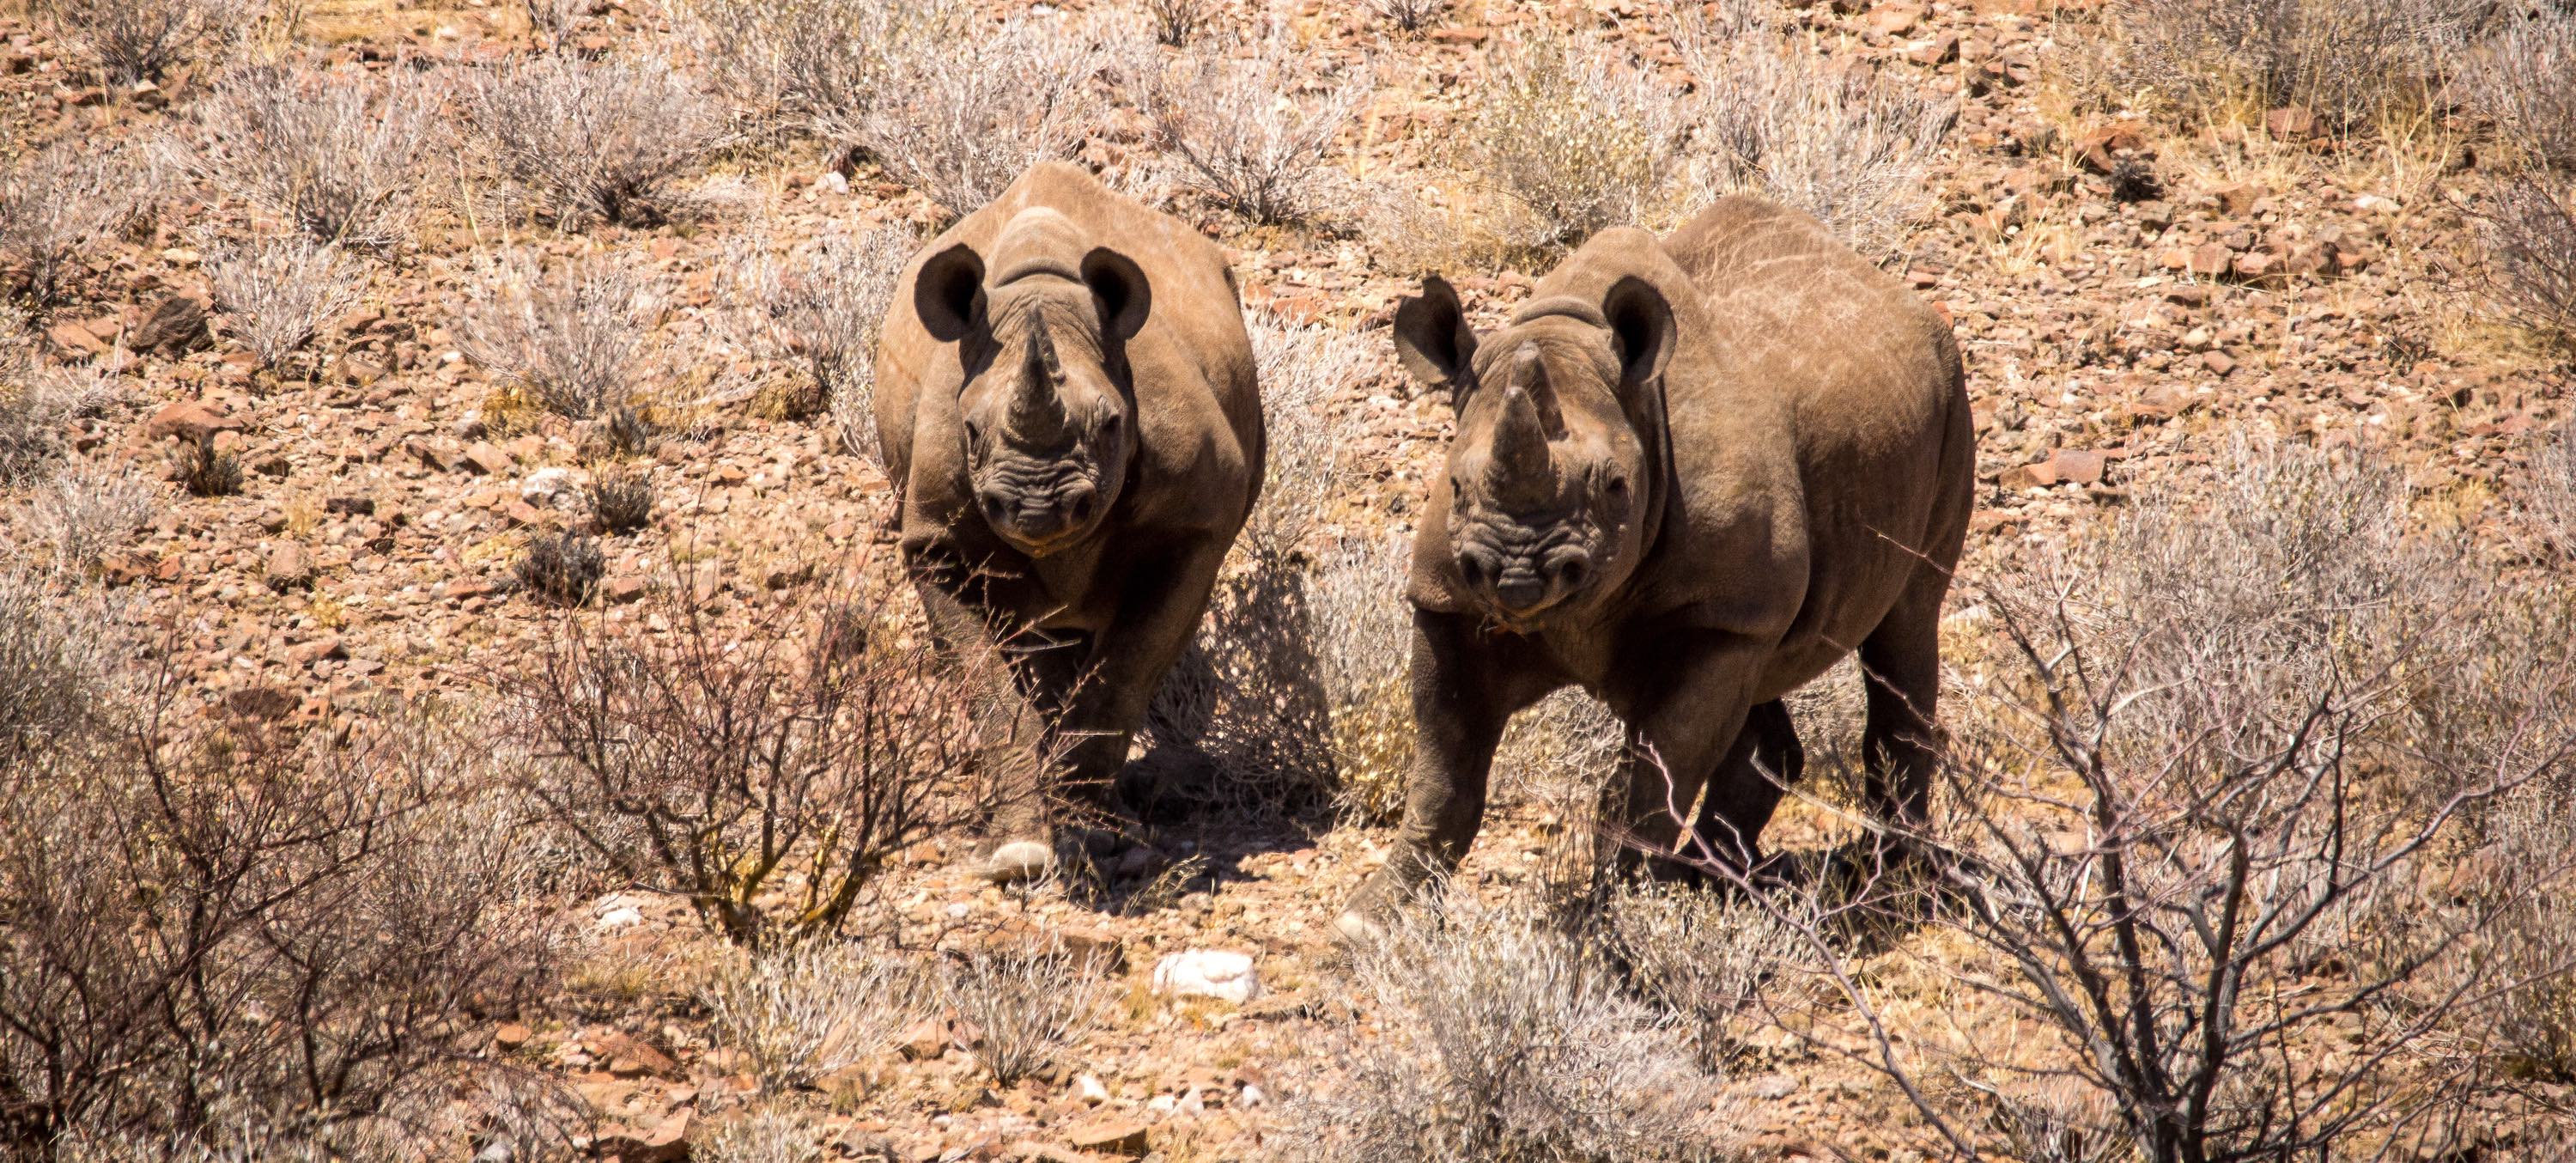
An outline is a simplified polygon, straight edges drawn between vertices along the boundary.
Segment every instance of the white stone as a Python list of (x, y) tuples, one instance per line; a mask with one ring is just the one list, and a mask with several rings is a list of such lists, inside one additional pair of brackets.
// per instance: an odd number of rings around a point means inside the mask
[(1098, 1106), (1108, 1101), (1110, 1096), (1106, 1088), (1094, 1074), (1085, 1073), (1077, 1076), (1074, 1082), (1076, 1097), (1087, 1105)]
[(529, 475), (520, 487), (521, 499), (531, 505), (559, 507), (579, 501), (583, 481), (579, 473), (572, 469), (559, 466), (540, 468)]
[(1252, 957), (1246, 953), (1217, 950), (1193, 950), (1164, 956), (1154, 967), (1152, 985), (1155, 994), (1172, 997), (1210, 997), (1240, 1005), (1261, 996), (1261, 985)]
[(1246, 1083), (1241, 1087), (1238, 1100), (1239, 1105), (1246, 1108), (1258, 1107), (1266, 1103), (1266, 1092), (1258, 1084)]

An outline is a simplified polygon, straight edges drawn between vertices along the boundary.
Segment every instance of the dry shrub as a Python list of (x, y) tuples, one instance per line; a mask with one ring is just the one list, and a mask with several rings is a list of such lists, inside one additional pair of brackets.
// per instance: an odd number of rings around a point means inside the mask
[(2507, 320), (2529, 330), (2549, 344), (2576, 355), (2576, 181), (2537, 173), (2500, 179), (2492, 184), (2484, 232), (2487, 240), (2486, 289), (2489, 298)]
[(743, 117), (760, 124), (790, 126), (834, 143), (851, 144), (862, 140), (865, 123), (884, 92), (899, 71), (899, 59), (932, 50), (964, 38), (975, 14), (961, 0), (694, 0), (688, 5), (693, 43)]
[(72, 1135), (94, 1144), (155, 1144), (151, 1158), (235, 1151), (289, 1158), (293, 1144), (322, 1143), (446, 1087), (486, 1040), (474, 1016), (511, 1012), (541, 984), (554, 936), (532, 911), (508, 907), (521, 891), (513, 835), (495, 826), (477, 750), (433, 720), (392, 709), (334, 742), (239, 725), (178, 726), (162, 680), (134, 707), (113, 707), (96, 731), (58, 738), (0, 770), (0, 899), (0, 1077), (12, 1100), (0, 1109), (0, 1135), (14, 1156), (46, 1157)]
[(36, 478), (62, 453), (64, 429), (74, 418), (97, 415), (117, 394), (115, 383), (124, 370), (121, 355), (79, 370), (40, 367), (31, 345), (0, 337), (0, 487), (13, 487)]
[(643, 528), (650, 523), (655, 503), (655, 490), (649, 466), (622, 467), (601, 466), (585, 486), (584, 495), (593, 521), (602, 532), (612, 534), (630, 533)]
[(570, 616), (521, 673), (495, 675), (535, 747), (555, 760), (536, 791), (559, 822), (626, 881), (688, 898), (710, 924), (737, 942), (753, 945), (834, 931), (894, 852), (983, 818), (998, 798), (995, 755), (975, 721), (986, 682), (940, 652), (921, 649), (887, 609), (831, 593), (771, 605), (737, 629), (720, 629), (685, 585), (665, 588), (647, 604), (674, 629), (666, 635), (599, 614)]
[(1732, 1155), (1716, 1079), (1698, 1065), (1684, 1038), (1620, 988), (1617, 974), (1594, 950), (1529, 916), (1476, 904), (1452, 892), (1438, 908), (1398, 918), (1382, 939), (1355, 951), (1353, 973), (1388, 1037), (1352, 1052), (1349, 1071), (1332, 1090), (1293, 1098), (1282, 1129), (1289, 1158), (1321, 1161), (1481, 1159), (1520, 1163), (1619, 1163), (1630, 1160), (1714, 1160)]
[(1553, 693), (1512, 718), (1496, 751), (1493, 769), (1495, 799), (1500, 802), (1533, 803), (1560, 825), (1578, 826), (1587, 821), (1610, 780), (1619, 777), (1626, 752), (1625, 729), (1603, 703), (1576, 687)]
[(33, 0), (32, 9), (52, 20), (59, 32), (96, 59), (109, 84), (123, 86), (160, 79), (167, 71), (204, 53), (225, 47), (243, 32), (262, 6), (226, 0)]
[[(1599, 917), (1606, 946), (1626, 970), (1633, 989), (1674, 1015), (1692, 1035), (1704, 1063), (1712, 1070), (1721, 1070), (1748, 1054), (1747, 1038), (1775, 1012), (1763, 995), (1781, 975), (1801, 970), (1808, 962), (1808, 948), (1793, 922), (1725, 894), (1654, 884), (1622, 885), (1611, 892)], [(1779, 902), (1789, 909), (1801, 909), (1800, 901)]]
[[(2494, 963), (2494, 981), (2500, 990), (2484, 1014), (2481, 1050), (2504, 1059), (2513, 1075), (2565, 1082), (2576, 1080), (2576, 900), (2560, 885), (2552, 891), (2534, 891), (2518, 877), (2506, 876), (2483, 888), (2506, 902), (2480, 953)], [(2490, 825), (2496, 843), (2492, 864), (2507, 871), (2562, 868), (2576, 849), (2576, 820), (2567, 812), (2568, 786), (2564, 780), (2523, 789), (2500, 804)]]
[(1268, 443), (1262, 492), (1243, 533), (1255, 546), (1283, 558), (1301, 548), (1323, 523), (1329, 508), (1348, 493), (1358, 470), (1357, 453), (1366, 432), (1366, 415), (1352, 408), (1336, 408), (1335, 402), (1374, 374), (1379, 362), (1369, 343), (1359, 335), (1318, 324), (1301, 324), (1257, 308), (1247, 318), (1262, 399)]
[(1658, 82), (1650, 70), (1600, 43), (1569, 43), (1547, 33), (1505, 43), (1486, 59), (1486, 74), (1474, 87), (1469, 121), (1462, 129), (1465, 169), (1502, 198), (1488, 227), (1509, 245), (1545, 250), (1570, 245), (1606, 227), (1643, 222), (1664, 205), (1678, 172), (1689, 127), (1684, 104)]
[(58, 470), (35, 490), (27, 517), (37, 543), (50, 547), (52, 568), (59, 574), (81, 574), (95, 567), (109, 550), (123, 543), (158, 510), (159, 490), (134, 472), (84, 461)]
[(1936, 103), (1862, 65), (1833, 66), (1775, 29), (1765, 9), (1739, 3), (1721, 19), (1692, 18), (1675, 41), (1696, 87), (1692, 100), (1698, 111), (1694, 186), (1713, 193), (1751, 192), (1814, 215), (1868, 257), (1881, 257), (1899, 245), (1902, 227), (1929, 203), (1932, 191), (1923, 180), (1926, 165), (1955, 115), (1954, 107)]
[(31, 301), (40, 306), (57, 302), (66, 288), (66, 278), (78, 265), (78, 255), (136, 207), (135, 188), (150, 179), (134, 171), (133, 156), (89, 153), (72, 144), (58, 144), (19, 163), (0, 176), (0, 257), (7, 265), (6, 275)]
[(2531, 519), (2537, 531), (2562, 559), (2576, 560), (2576, 425), (2568, 425), (2541, 441), (2533, 453), (2533, 473), (2522, 509)]
[[(2490, 888), (2455, 898), (2424, 892), (2430, 860), (2499, 869), (2477, 822), (2520, 790), (2565, 780), (2576, 743), (2576, 682), (2563, 598), (2497, 586), (2458, 539), (2419, 530), (2402, 473), (2360, 454), (2248, 447), (2200, 497), (2147, 497), (2103, 535), (2025, 564), (1987, 598), (2010, 649), (1984, 700), (1962, 699), (1947, 834), (1960, 856), (1947, 867), (1948, 928), (1999, 967), (1957, 979), (2050, 1031), (2058, 1050), (2039, 1066), (1971, 1046), (1964, 1072), (2026, 1082), (2073, 1078), (2103, 1102), (2086, 1138), (2117, 1137), (2149, 1159), (2293, 1157), (2356, 1141), (2404, 1138), (2435, 1154), (2450, 1140), (2442, 1105), (2471, 1063), (2420, 1053), (2465, 1020), (2496, 980), (2496, 960), (2475, 955), (2519, 903), (2565, 896), (2566, 853), (2500, 872)], [(1971, 1133), (1917, 1090), (1922, 1112), (1958, 1146)]]
[(1299, 81), (1299, 62), (1308, 57), (1285, 28), (1275, 28), (1240, 53), (1218, 46), (1184, 54), (1176, 65), (1144, 64), (1131, 79), (1132, 97), (1152, 123), (1155, 144), (1181, 162), (1181, 180), (1233, 212), (1261, 224), (1304, 221), (1333, 206), (1340, 196), (1338, 174), (1326, 164), (1336, 139), (1374, 89), (1368, 68), (1346, 69), (1315, 84)]
[(1380, 21), (1404, 33), (1418, 33), (1440, 19), (1452, 6), (1453, 0), (1365, 0), (1364, 6), (1368, 13)]
[(525, 554), (512, 569), (517, 588), (549, 604), (575, 608), (590, 603), (605, 572), (606, 557), (596, 538), (569, 529), (555, 534), (540, 534), (529, 542)]
[(635, 226), (654, 225), (683, 208), (684, 197), (676, 185), (684, 174), (724, 144), (727, 132), (722, 108), (687, 77), (662, 60), (593, 60), (564, 53), (517, 59), (498, 66), (465, 91), (467, 115), (499, 171), (538, 219), (571, 230), (596, 222)]
[(667, 308), (667, 289), (659, 278), (608, 258), (592, 258), (561, 264), (543, 274), (524, 264), (505, 267), (477, 296), (459, 322), (459, 344), (464, 353), (545, 409), (578, 421), (637, 410), (643, 400), (643, 386), (661, 381), (667, 370), (652, 335)]
[(897, 1035), (926, 1009), (931, 985), (922, 966), (906, 959), (868, 955), (845, 943), (810, 942), (767, 952), (735, 951), (728, 955), (698, 994), (720, 1043), (744, 1054), (751, 1071), (772, 1094), (814, 1085), (834, 1072), (865, 1061), (891, 1047)]
[(1328, 702), (1330, 750), (1337, 769), (1338, 796), (1344, 811), (1364, 821), (1384, 823), (1400, 817), (1406, 783), (1414, 764), (1414, 729), (1409, 683), (1413, 640), (1412, 612), (1400, 589), (1410, 567), (1410, 543), (1405, 537), (1348, 540), (1319, 554), (1309, 582), (1316, 632), (1313, 649)]
[(182, 444), (176, 455), (176, 478), (185, 492), (193, 496), (205, 497), (238, 495), (243, 481), (243, 471), (238, 455), (226, 449), (219, 449), (211, 434), (194, 441)]
[(2194, 121), (2223, 121), (2293, 104), (2308, 109), (2327, 127), (2338, 130), (2372, 129), (2389, 116), (2428, 105), (2488, 6), (2470, 0), (2119, 0), (2105, 9), (2096, 28), (2092, 86), (2113, 99), (2149, 96)]
[(978, 1035), (970, 1051), (994, 1082), (1006, 1087), (1047, 1067), (1092, 1024), (1111, 991), (1092, 958), (1071, 955), (1062, 947), (1051, 944), (1028, 948), (990, 948), (976, 951), (956, 961), (945, 976), (943, 994), (949, 1008)]
[(1111, 20), (1078, 20), (1059, 14), (1030, 14), (958, 36), (914, 36), (892, 43), (879, 88), (902, 99), (869, 103), (845, 139), (877, 161), (892, 179), (919, 191), (955, 215), (980, 208), (1028, 168), (1043, 161), (1070, 157), (1102, 123), (1108, 107), (1093, 80), (1109, 62), (1124, 26)]
[(803, 1126), (785, 1114), (772, 1110), (736, 1118), (721, 1124), (703, 1140), (694, 1145), (690, 1157), (700, 1163), (819, 1163), (824, 1154)]
[(295, 235), (208, 246), (203, 260), (215, 309), (226, 317), (226, 331), (250, 351), (262, 369), (273, 371), (359, 305), (367, 274), (365, 266), (333, 244)]
[(99, 595), (63, 591), (15, 563), (0, 564), (0, 772), (6, 772), (21, 758), (90, 734), (102, 724), (103, 710), (118, 693), (118, 668), (130, 643), (113, 631), (112, 609)]
[(1213, 0), (1146, 0), (1147, 15), (1157, 42), (1170, 47), (1185, 47), (1215, 18)]
[(199, 177), (318, 242), (375, 250), (389, 250), (412, 237), (431, 148), (441, 138), (440, 110), (450, 91), (441, 74), (404, 69), (382, 78), (354, 70), (323, 71), (300, 66), (257, 65), (234, 69), (204, 98), (186, 107), (195, 122), (182, 162)]
[(2576, 172), (2576, 11), (2544, 5), (2533, 12), (2506, 16), (2506, 27), (2488, 43), (2475, 77), (2483, 104), (2495, 113), (2505, 140), (2543, 165)]
[(903, 265), (921, 242), (909, 229), (889, 224), (853, 234), (828, 226), (819, 238), (781, 261), (765, 257), (743, 265), (734, 277), (747, 346), (763, 359), (799, 361), (810, 375), (821, 408), (830, 415), (846, 450), (875, 464), (881, 453), (873, 413), (873, 366), (879, 334)]

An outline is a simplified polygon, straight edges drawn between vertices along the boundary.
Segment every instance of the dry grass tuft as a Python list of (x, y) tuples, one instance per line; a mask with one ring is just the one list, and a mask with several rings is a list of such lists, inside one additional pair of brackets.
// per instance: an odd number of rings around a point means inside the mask
[(191, 171), (230, 194), (321, 243), (388, 251), (413, 237), (431, 150), (444, 133), (439, 114), (450, 90), (441, 73), (401, 70), (380, 78), (359, 72), (257, 64), (234, 69), (206, 97), (186, 107), (195, 124), (179, 160)]
[(123, 543), (158, 510), (159, 490), (135, 473), (85, 462), (62, 468), (36, 490), (27, 516), (36, 541), (51, 548), (51, 564), (58, 573), (77, 576), (94, 568), (109, 550)]
[(137, 204), (136, 190), (153, 182), (152, 174), (136, 170), (134, 154), (93, 154), (68, 144), (57, 144), (20, 162), (0, 176), (0, 257), (16, 276), (17, 290), (38, 307), (60, 300), (85, 248), (131, 212)]
[(691, 79), (660, 60), (590, 60), (575, 55), (549, 54), (517, 59), (496, 67), (465, 91), (467, 117), (503, 178), (538, 219), (569, 230), (600, 222), (634, 226), (653, 226), (685, 208), (679, 179), (724, 144), (729, 134), (721, 107)]
[(1550, 33), (1505, 43), (1486, 58), (1486, 74), (1477, 83), (1463, 137), (1462, 169), (1488, 185), (1502, 199), (1488, 227), (1509, 246), (1550, 250), (1572, 244), (1606, 227), (1652, 220), (1669, 197), (1690, 129), (1684, 106), (1647, 69), (1600, 43), (1568, 43)]
[(935, 51), (964, 37), (976, 15), (961, 0), (694, 0), (686, 6), (693, 43), (743, 120), (772, 129), (792, 128), (844, 146), (863, 141), (868, 118), (899, 73), (899, 62), (912, 55)]
[(903, 94), (898, 101), (871, 101), (850, 125), (838, 126), (844, 139), (876, 160), (894, 180), (922, 192), (940, 206), (959, 216), (982, 206), (1034, 163), (1069, 157), (1103, 123), (1108, 107), (1094, 80), (1109, 63), (1126, 26), (1111, 20), (1082, 20), (1058, 13), (1018, 16), (961, 37), (909, 36), (889, 43), (878, 91)]
[(1379, 21), (1402, 33), (1413, 34), (1421, 32), (1435, 23), (1452, 8), (1454, 0), (1365, 0), (1365, 9)]
[(2487, 261), (2485, 281), (2488, 298), (2505, 318), (2567, 354), (2576, 357), (2576, 178), (2559, 179), (2542, 172), (2497, 180), (2490, 190), (2491, 207), (2486, 216)]
[(548, 410), (579, 421), (633, 412), (644, 402), (646, 385), (660, 382), (667, 371), (652, 336), (666, 309), (667, 288), (660, 279), (608, 258), (590, 258), (560, 265), (542, 274), (524, 265), (505, 268), (474, 301), (459, 321), (460, 345), (465, 354)]
[(2489, 42), (2473, 75), (2481, 103), (2498, 117), (2500, 137), (2541, 165), (2576, 172), (2576, 11), (2543, 5), (2533, 12), (2506, 18), (2505, 28)]
[(1452, 892), (1441, 907), (1400, 918), (1381, 941), (1354, 952), (1354, 975), (1388, 1037), (1353, 1053), (1350, 1072), (1334, 1089), (1293, 1099), (1284, 1130), (1288, 1158), (1319, 1161), (1478, 1159), (1529, 1161), (1715, 1160), (1732, 1154), (1715, 1079), (1697, 1064), (1684, 1040), (1647, 1007), (1627, 996), (1598, 954), (1532, 916), (1476, 904)]
[(1155, 144), (1180, 162), (1182, 182), (1259, 225), (1305, 221), (1340, 201), (1339, 174), (1326, 164), (1336, 139), (1374, 89), (1368, 68), (1351, 69), (1316, 86), (1297, 82), (1298, 63), (1305, 55), (1287, 30), (1275, 28), (1241, 54), (1217, 45), (1183, 55), (1177, 65), (1143, 64), (1130, 82), (1132, 97), (1152, 122)]
[(302, 236), (285, 236), (245, 242), (221, 242), (206, 248), (204, 263), (215, 308), (227, 318), (226, 331), (246, 346), (263, 370), (274, 371), (359, 305), (368, 272), (336, 245)]
[(750, 1070), (773, 1095), (811, 1086), (836, 1071), (865, 1061), (889, 1048), (896, 1036), (928, 1007), (932, 986), (923, 967), (909, 960), (868, 955), (845, 943), (813, 942), (767, 952), (735, 951), (728, 955), (698, 994), (720, 1043), (745, 1055)]
[(1108, 982), (1094, 971), (1090, 959), (1072, 956), (1060, 948), (1044, 947), (1025, 949), (987, 949), (970, 954), (952, 966), (945, 980), (944, 997), (960, 1019), (980, 1033), (970, 1052), (995, 1082), (1006, 1087), (1052, 1064), (1061, 1050), (1092, 1024), (1111, 991)]
[(898, 276), (920, 241), (909, 229), (888, 225), (856, 233), (827, 228), (820, 237), (783, 260), (764, 257), (745, 264), (735, 273), (734, 293), (746, 346), (760, 358), (801, 362), (810, 377), (818, 407), (829, 414), (847, 451), (875, 464), (880, 454), (873, 409), (873, 366), (879, 334)]
[(1882, 257), (1899, 246), (1905, 224), (1928, 206), (1932, 193), (1923, 180), (1926, 165), (1956, 114), (1953, 106), (1935, 103), (1863, 66), (1834, 66), (1776, 30), (1763, 10), (1739, 4), (1723, 19), (1688, 20), (1675, 43), (1696, 85), (1691, 100), (1698, 110), (1693, 185), (1710, 193), (1751, 192), (1814, 215), (1868, 257)]
[(519, 588), (540, 600), (560, 606), (576, 607), (588, 604), (605, 572), (606, 558), (596, 539), (572, 529), (556, 534), (541, 534), (530, 540), (524, 555), (514, 567), (514, 578)]
[(158, 80), (175, 67), (232, 44), (258, 16), (259, 5), (220, 0), (32, 0), (31, 9), (50, 19), (61, 33), (96, 59), (108, 83), (120, 87)]
[(2110, 100), (2147, 98), (2192, 123), (2253, 122), (2269, 109), (2304, 106), (2332, 131), (2372, 130), (2399, 114), (2430, 106), (2436, 88), (2448, 77), (2487, 6), (2468, 0), (2119, 0), (2105, 9), (2095, 30), (2088, 83)]

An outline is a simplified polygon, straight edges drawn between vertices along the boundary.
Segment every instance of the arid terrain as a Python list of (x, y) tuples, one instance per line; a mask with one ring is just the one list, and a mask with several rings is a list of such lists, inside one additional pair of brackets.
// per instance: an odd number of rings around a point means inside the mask
[[(0, 0), (0, 1030), (0, 1149), (12, 1158), (821, 1160), (2553, 1159), (2576, 1143), (2576, 589), (2576, 96), (2576, 11), (2559, 0), (1816, 0), (1063, 0)], [(1487, 829), (1439, 909), (1355, 950), (1331, 922), (1389, 850), (1410, 741), (1401, 553), (1453, 420), (1398, 369), (1387, 324), (1423, 273), (1445, 273), (1480, 326), (1500, 321), (1572, 242), (1610, 224), (1668, 227), (1736, 188), (1812, 211), (1954, 323), (1976, 418), (1977, 509), (1943, 629), (1950, 750), (1931, 830), (1942, 875), (1853, 887), (1861, 682), (1847, 664), (1792, 699), (1810, 768), (1770, 831), (1783, 883), (1654, 891), (1604, 878), (1589, 809), (1618, 729), (1570, 694), (1530, 712), (1505, 740)], [(876, 331), (901, 261), (1032, 162), (1062, 156), (1226, 247), (1260, 356), (1273, 464), (1207, 623), (1130, 763), (1168, 791), (1149, 818), (1097, 820), (1092, 862), (1034, 886), (987, 885), (970, 861), (996, 778), (977, 755), (971, 682), (930, 651), (899, 562), (867, 404)]]

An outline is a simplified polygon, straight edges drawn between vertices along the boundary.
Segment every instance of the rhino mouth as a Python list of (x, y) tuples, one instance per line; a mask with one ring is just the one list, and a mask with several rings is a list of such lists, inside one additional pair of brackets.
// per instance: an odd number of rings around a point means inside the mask
[(1498, 547), (1492, 538), (1465, 538), (1457, 545), (1456, 566), (1466, 589), (1495, 622), (1515, 630), (1527, 630), (1589, 589), (1596, 578), (1595, 553), (1581, 530), (1561, 525), (1513, 540), (1519, 544)]

